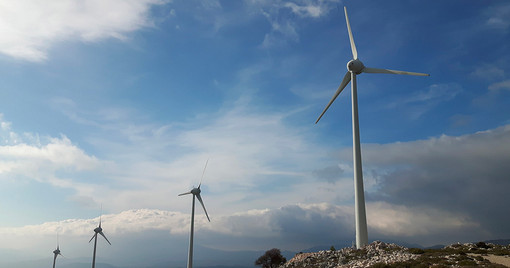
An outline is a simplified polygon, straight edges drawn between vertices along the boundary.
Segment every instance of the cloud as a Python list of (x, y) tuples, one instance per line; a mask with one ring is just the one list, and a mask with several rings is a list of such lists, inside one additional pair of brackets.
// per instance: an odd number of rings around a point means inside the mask
[[(165, 209), (186, 210), (189, 204), (183, 198), (176, 202), (168, 202), (168, 197), (177, 195), (197, 184), (206, 160), (210, 159), (202, 188), (208, 193), (204, 198), (208, 201), (210, 194), (214, 195), (210, 211), (231, 212), (244, 207), (258, 208), (279, 206), (287, 202), (298, 202), (304, 198), (320, 201), (335, 199), (339, 193), (328, 190), (331, 184), (344, 183), (337, 180), (327, 182), (319, 180), (312, 174), (313, 170), (334, 165), (321, 146), (311, 146), (311, 127), (295, 127), (286, 122), (296, 111), (270, 112), (255, 108), (252, 98), (244, 96), (214, 113), (197, 115), (192, 121), (175, 123), (171, 125), (148, 124), (133, 111), (111, 107), (109, 111), (102, 112), (99, 108), (91, 112), (68, 100), (58, 101), (70, 105), (57, 105), (71, 119), (92, 129), (92, 135), (86, 138), (88, 145), (101, 155), (101, 168), (93, 171), (94, 176), (109, 179), (92, 196), (87, 185), (72, 184), (80, 194), (72, 199), (83, 203), (93, 197), (96, 202), (107, 203), (112, 212), (135, 208), (155, 207)], [(250, 70), (247, 74), (240, 74), (240, 84), (250, 84), (253, 74)], [(311, 189), (324, 193), (319, 199)], [(295, 190), (306, 192), (301, 195), (295, 195)], [(116, 116), (104, 116), (109, 113)]]
[(0, 11), (0, 52), (12, 57), (35, 62), (45, 61), (48, 57), (47, 52), (56, 42), (75, 40), (87, 42), (95, 42), (109, 38), (125, 40), (128, 33), (147, 27), (152, 27), (153, 23), (149, 17), (151, 7), (155, 5), (161, 5), (168, 1), (162, 0), (131, 0), (127, 1), (117, 0), (100, 1), (96, 0), (78, 1), (80, 0), (43, 2), (32, 0), (4, 2)]
[(304, 17), (305, 18), (309, 17), (314, 18), (318, 18), (327, 15), (331, 9), (333, 9), (335, 4), (336, 4), (340, 1), (309, 1), (303, 2), (290, 2), (284, 3), (284, 7), (291, 8), (292, 12), (300, 17)]
[(480, 67), (477, 67), (472, 73), (472, 75), (478, 77), (489, 80), (502, 79), (505, 75), (505, 74), (504, 70), (500, 68), (493, 65), (489, 65), (487, 64)]
[[(456, 137), (443, 135), (441, 137), (409, 142), (385, 144), (368, 144), (363, 146), (364, 167), (377, 170), (378, 184), (368, 195), (368, 199), (372, 201), (381, 201), (396, 205), (403, 205), (409, 208), (430, 208), (439, 209), (445, 212), (461, 215), (466, 223), (473, 222), (480, 224), (480, 232), (493, 237), (505, 237), (509, 235), (504, 223), (510, 221), (510, 216), (502, 212), (510, 200), (506, 192), (510, 185), (508, 178), (510, 158), (508, 152), (510, 148), (510, 124), (494, 129)], [(347, 150), (342, 153), (344, 159), (349, 158), (351, 153)], [(472, 239), (487, 239), (480, 236)]]
[[(336, 206), (323, 203), (289, 205), (273, 209), (255, 210), (218, 216), (209, 223), (203, 214), (196, 214), (195, 223), (196, 244), (204, 246), (210, 246), (216, 249), (231, 250), (261, 250), (273, 246), (280, 246), (286, 249), (299, 250), (322, 243), (334, 243), (334, 239), (344, 238), (352, 233), (352, 209), (348, 207)], [(141, 234), (154, 240), (154, 234), (160, 233), (165, 235), (152, 243), (158, 244), (161, 239), (168, 239), (174, 246), (184, 248), (182, 239), (188, 236), (190, 221), (190, 215), (186, 213), (153, 209), (138, 209), (125, 211), (115, 214), (102, 215), (102, 226), (107, 237), (117, 248), (118, 253), (134, 245), (124, 245), (117, 242), (124, 240), (128, 237), (139, 237), (141, 245), (147, 241)], [(11, 228), (0, 228), (0, 235), (10, 238), (0, 241), (0, 248), (8, 247), (15, 249), (24, 247), (23, 242), (30, 237), (34, 240), (34, 244), (44, 244), (43, 240), (54, 236), (57, 232), (61, 238), (61, 243), (72, 248), (79, 246), (70, 244), (89, 239), (98, 223), (100, 218), (91, 219), (70, 219), (57, 222), (47, 222), (42, 224)], [(127, 256), (125, 253), (115, 258), (122, 259), (126, 258), (133, 260), (134, 256)], [(158, 251), (155, 245), (149, 248)], [(10, 239), (18, 242), (10, 243)]]
[(507, 19), (510, 15), (510, 6), (507, 2), (503, 4), (494, 6), (488, 9), (487, 13), (488, 17), (487, 22), (486, 20), (486, 25), (492, 28), (505, 30), (509, 28), (510, 24), (509, 20)]
[(326, 16), (334, 7), (335, 9), (337, 1), (329, 1), (315, 0), (309, 1), (294, 1), (290, 2), (282, 1), (248, 1), (246, 2), (251, 9), (258, 9), (262, 15), (266, 17), (271, 26), (270, 32), (266, 33), (263, 41), (261, 45), (262, 48), (267, 48), (284, 46), (289, 42), (298, 42), (299, 38), (298, 29), (300, 21), (294, 17), (295, 15), (300, 19), (317, 19)]
[(320, 169), (314, 170), (313, 173), (319, 180), (324, 180), (328, 182), (333, 183), (336, 181), (340, 180), (342, 175), (344, 171), (337, 165), (335, 166), (331, 166)]
[(492, 91), (498, 91), (503, 89), (506, 90), (510, 90), (510, 80), (507, 80), (503, 81), (489, 85), (488, 89)]
[[(350, 206), (342, 206), (323, 203), (292, 204), (272, 209), (251, 210), (232, 214), (218, 215), (209, 223), (201, 212), (195, 216), (195, 247), (208, 247), (220, 250), (238, 251), (243, 250), (264, 250), (273, 246), (286, 250), (300, 251), (318, 245), (329, 245), (341, 243), (349, 244), (354, 237), (354, 209)], [(168, 249), (185, 252), (191, 216), (187, 213), (154, 209), (139, 209), (125, 211), (119, 213), (103, 215), (102, 226), (105, 234), (116, 248), (104, 247), (101, 252), (116, 251), (108, 254), (113, 263), (126, 262), (138, 263), (144, 252), (157, 256), (166, 256)], [(394, 239), (395, 240), (418, 236), (425, 237), (436, 234), (458, 233), (478, 225), (462, 214), (431, 208), (415, 209), (383, 202), (367, 203), (369, 229), (371, 237)], [(0, 228), (0, 233), (4, 239), (0, 243), (0, 248), (23, 249), (29, 252), (40, 250), (41, 245), (54, 243), (45, 243), (58, 232), (63, 250), (75, 258), (88, 256), (90, 250), (85, 250), (88, 245), (83, 242), (89, 240), (100, 218), (93, 219), (72, 219), (14, 228)], [(31, 239), (30, 248), (26, 248), (27, 239)], [(185, 254), (173, 258), (184, 259)], [(142, 250), (138, 245), (145, 245)], [(159, 247), (164, 244), (164, 248)]]
[(37, 135), (26, 133), (20, 135), (11, 130), (11, 123), (4, 121), (0, 114), (0, 124), (1, 128), (0, 135), (2, 142), (0, 142), (0, 177), (21, 176), (42, 181), (50, 182), (54, 177), (54, 173), (58, 170), (69, 170), (80, 171), (94, 169), (99, 165), (99, 161), (93, 156), (90, 156), (71, 142), (65, 135), (58, 138), (41, 138)]
[(446, 84), (434, 84), (429, 87), (428, 90), (419, 91), (410, 95), (398, 98), (395, 101), (388, 104), (387, 107), (392, 109), (397, 107), (401, 109), (403, 108), (407, 110), (406, 112), (412, 119), (416, 119), (420, 117), (424, 114), (429, 111), (440, 103), (449, 101), (455, 98), (459, 94), (463, 91), (462, 87), (456, 83), (450, 83)]

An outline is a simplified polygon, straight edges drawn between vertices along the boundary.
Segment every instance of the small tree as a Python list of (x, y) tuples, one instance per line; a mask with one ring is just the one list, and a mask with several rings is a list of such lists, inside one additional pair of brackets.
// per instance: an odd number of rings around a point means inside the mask
[(255, 265), (263, 266), (261, 267), (263, 268), (275, 268), (282, 264), (286, 262), (286, 258), (282, 256), (280, 250), (276, 248), (274, 248), (265, 252), (265, 254), (261, 256), (255, 261)]

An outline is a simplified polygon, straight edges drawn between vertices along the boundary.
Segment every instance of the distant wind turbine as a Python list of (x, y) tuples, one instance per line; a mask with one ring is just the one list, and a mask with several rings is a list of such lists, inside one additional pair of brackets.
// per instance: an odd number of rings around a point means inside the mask
[(56, 260), (57, 256), (59, 255), (64, 256), (61, 253), (60, 248), (59, 250), (59, 246), (58, 233), (57, 236), (57, 246), (56, 250), (53, 251), (54, 255), (53, 266), (53, 268), (55, 268)]
[(89, 244), (94, 238), (94, 244), (93, 257), (92, 268), (95, 268), (96, 250), (97, 244), (97, 235), (99, 234), (104, 237), (107, 242), (111, 245), (110, 241), (107, 239), (103, 232), (103, 230), (101, 226), (101, 217), (103, 216), (100, 216), (99, 226), (96, 228), (94, 230), (95, 233), (89, 241)]
[(194, 223), (195, 201), (195, 197), (198, 199), (203, 208), (207, 218), (210, 223), (209, 215), (208, 217), (208, 215), (204, 204), (200, 195), (201, 191), (200, 189), (203, 177), (207, 166), (208, 160), (207, 161), (203, 171), (199, 186), (197, 188), (193, 188), (190, 192), (179, 194), (179, 196), (190, 194), (193, 194), (192, 204), (191, 221), (190, 239), (189, 242), (188, 261), (187, 268), (192, 268), (193, 256), (193, 245), (194, 227)]
[(429, 76), (429, 74), (383, 69), (365, 67), (363, 63), (359, 60), (348, 17), (346, 7), (344, 7), (346, 21), (350, 42), (353, 58), (347, 64), (347, 71), (340, 85), (334, 95), (325, 108), (315, 123), (317, 124), (321, 118), (349, 82), (352, 81), (351, 86), (352, 91), (351, 95), (352, 101), (352, 115), (353, 137), (353, 163), (354, 175), (355, 197), (356, 238), (356, 247), (360, 248), (368, 244), (368, 240), (366, 216), (364, 195), (360, 140), (358, 113), (357, 90), (356, 76), (362, 73), (375, 73), (396, 74), (422, 76)]

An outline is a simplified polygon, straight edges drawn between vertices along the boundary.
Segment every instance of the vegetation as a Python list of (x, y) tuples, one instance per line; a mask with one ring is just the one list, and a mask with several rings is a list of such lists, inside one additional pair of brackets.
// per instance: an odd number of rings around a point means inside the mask
[(282, 264), (286, 262), (286, 258), (282, 255), (280, 250), (276, 248), (274, 248), (265, 252), (265, 254), (261, 256), (255, 261), (255, 265), (260, 266), (262, 266), (262, 268), (275, 268)]
[(403, 268), (440, 267), (506, 267), (502, 265), (491, 263), (482, 256), (489, 254), (502, 256), (506, 255), (506, 256), (510, 255), (510, 248), (503, 246), (491, 244), (487, 244), (483, 242), (481, 242), (474, 244), (454, 244), (441, 249), (424, 249), (412, 248), (408, 249), (409, 253), (421, 255), (416, 259), (403, 262), (398, 262), (389, 264), (381, 263), (377, 263), (371, 266), (373, 268)]

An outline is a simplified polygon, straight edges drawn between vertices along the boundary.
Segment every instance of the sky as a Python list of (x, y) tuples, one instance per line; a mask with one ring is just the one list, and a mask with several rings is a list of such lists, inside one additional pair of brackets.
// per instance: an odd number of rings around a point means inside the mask
[(201, 186), (203, 199), (212, 222), (208, 223), (201, 208), (197, 208), (195, 242), (198, 247), (219, 250), (265, 250), (275, 247), (296, 252), (314, 246), (355, 240), (350, 85), (344, 90), (318, 124), (314, 124), (345, 75), (347, 63), (352, 57), (343, 9), (346, 5), (359, 57), (365, 66), (428, 73), (430, 77), (378, 74), (358, 75), (358, 99), (369, 239), (393, 240), (424, 245), (509, 238), (510, 136), (510, 2), (506, 1), (441, 1), (301, 0), (289, 1), (71, 0), (46, 2), (25, 0), (0, 2), (0, 235), (0, 255), (15, 261), (51, 257), (58, 232), (62, 253), (70, 258), (89, 258), (91, 246), (88, 242), (102, 212), (102, 226), (112, 245), (100, 244), (104, 260), (117, 265), (134, 262), (142, 254), (155, 260), (186, 253), (191, 203), (191, 196), (176, 196), (199, 184), (205, 162), (209, 161)]

